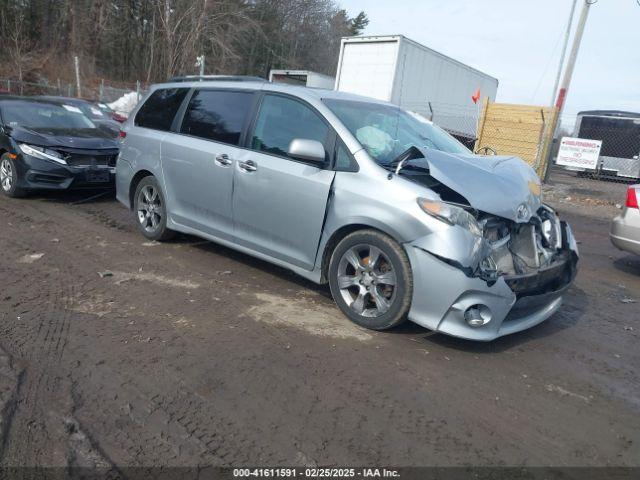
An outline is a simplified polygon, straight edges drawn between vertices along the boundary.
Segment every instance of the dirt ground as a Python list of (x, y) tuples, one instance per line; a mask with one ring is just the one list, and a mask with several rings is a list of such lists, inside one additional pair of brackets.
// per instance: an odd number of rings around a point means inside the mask
[[(609, 220), (624, 197), (625, 186), (555, 174), (546, 194), (572, 225), (581, 250), (580, 271), (561, 311), (548, 321), (528, 331), (483, 344), (449, 338), (410, 324), (386, 333), (367, 332), (348, 322), (333, 304), (327, 291), (283, 270), (197, 238), (183, 236), (168, 244), (149, 242), (136, 232), (132, 217), (110, 194), (86, 202), (89, 192), (33, 196), (23, 200), (0, 199), (0, 410), (0, 458), (3, 465), (166, 466), (187, 465), (387, 465), (640, 466), (640, 314), (640, 259), (618, 251), (608, 241)], [(606, 202), (596, 206), (581, 201), (577, 187), (598, 193)]]

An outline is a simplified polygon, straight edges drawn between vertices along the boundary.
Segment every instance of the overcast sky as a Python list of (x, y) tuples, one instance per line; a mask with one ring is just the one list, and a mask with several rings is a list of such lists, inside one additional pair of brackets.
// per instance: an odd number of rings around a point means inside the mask
[[(402, 34), (429, 47), (478, 69), (499, 79), (497, 101), (532, 104), (549, 104), (561, 51), (564, 31), (573, 0), (338, 0), (352, 16), (364, 9), (371, 21), (364, 34), (369, 35)], [(591, 109), (615, 109), (640, 111), (640, 6), (636, 0), (600, 0), (591, 7), (565, 110), (569, 114)], [(583, 0), (578, 0), (572, 30), (575, 30)]]

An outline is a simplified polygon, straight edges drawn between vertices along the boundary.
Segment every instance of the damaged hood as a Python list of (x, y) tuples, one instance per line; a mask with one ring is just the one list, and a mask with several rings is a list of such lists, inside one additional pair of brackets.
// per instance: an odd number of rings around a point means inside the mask
[(102, 149), (117, 149), (119, 145), (113, 133), (99, 128), (65, 129), (14, 127), (9, 130), (10, 135), (16, 142), (22, 142), (54, 149), (60, 147), (69, 148), (99, 150)]
[(453, 154), (431, 149), (420, 149), (425, 158), (412, 161), (410, 166), (429, 169), (429, 175), (439, 182), (466, 198), (473, 208), (521, 223), (529, 221), (532, 215), (536, 213), (542, 204), (540, 179), (532, 168), (519, 158), (511, 156), (493, 156)]

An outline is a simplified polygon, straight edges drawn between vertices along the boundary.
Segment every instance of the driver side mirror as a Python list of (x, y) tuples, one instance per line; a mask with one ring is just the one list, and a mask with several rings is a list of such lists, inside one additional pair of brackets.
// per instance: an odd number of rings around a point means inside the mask
[(292, 158), (315, 164), (317, 166), (321, 166), (325, 164), (326, 159), (326, 155), (324, 147), (322, 143), (315, 140), (296, 138), (290, 144), (288, 151), (288, 155)]

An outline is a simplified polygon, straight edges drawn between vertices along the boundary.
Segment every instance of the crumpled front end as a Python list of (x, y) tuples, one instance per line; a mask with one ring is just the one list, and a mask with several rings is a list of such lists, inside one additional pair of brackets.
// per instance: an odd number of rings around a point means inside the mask
[(569, 225), (560, 221), (554, 211), (543, 205), (527, 223), (520, 223), (490, 214), (478, 213), (478, 221), (482, 228), (482, 237), (456, 225), (439, 230), (405, 245), (412, 266), (414, 278), (414, 293), (409, 319), (430, 329), (463, 338), (485, 341), (529, 328), (549, 318), (562, 304), (562, 295), (575, 278), (578, 256), (577, 246)]

